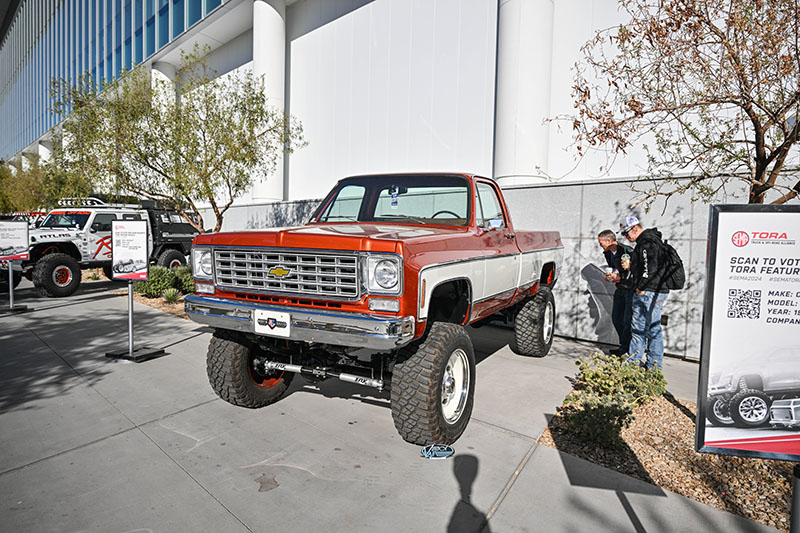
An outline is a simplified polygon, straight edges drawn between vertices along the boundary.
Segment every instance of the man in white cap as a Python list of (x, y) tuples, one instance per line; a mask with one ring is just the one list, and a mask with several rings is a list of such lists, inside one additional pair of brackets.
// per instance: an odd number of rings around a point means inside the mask
[(636, 216), (628, 216), (620, 226), (620, 233), (630, 241), (636, 243), (629, 265), (633, 280), (631, 335), (629, 362), (642, 362), (647, 351), (645, 366), (649, 368), (656, 367), (661, 370), (664, 351), (662, 330), (660, 322), (664, 303), (669, 292), (664, 286), (666, 279), (665, 275), (662, 234), (655, 228), (644, 229)]

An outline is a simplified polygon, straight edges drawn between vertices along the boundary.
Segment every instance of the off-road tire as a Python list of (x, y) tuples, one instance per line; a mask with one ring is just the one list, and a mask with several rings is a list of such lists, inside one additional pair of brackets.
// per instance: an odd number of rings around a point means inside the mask
[(555, 304), (551, 289), (542, 286), (534, 296), (521, 304), (514, 318), (514, 338), (510, 345), (511, 350), (516, 354), (535, 357), (545, 357), (552, 346), (555, 321)]
[(730, 403), (719, 397), (708, 398), (706, 405), (706, 411), (705, 415), (707, 419), (713, 426), (720, 427), (727, 427), (732, 426), (734, 422), (730, 414)]
[(177, 250), (173, 249), (167, 249), (160, 254), (156, 262), (157, 266), (162, 266), (168, 268), (175, 268), (186, 264), (186, 259), (184, 254)]
[(755, 389), (743, 389), (736, 393), (731, 399), (729, 405), (730, 413), (735, 426), (741, 428), (751, 428), (762, 427), (768, 425), (770, 421), (770, 412), (771, 400), (763, 391)]
[[(475, 358), (471, 340), (462, 326), (448, 323), (434, 323), (422, 342), (415, 343), (402, 349), (393, 370), (391, 392), (391, 407), (394, 424), (401, 437), (406, 441), (417, 445), (438, 444), (450, 444), (456, 441), (464, 431), (469, 421), (473, 407), (475, 380)], [(442, 407), (443, 383), (451, 356), (465, 359), (468, 374), (465, 399), (455, 411), (453, 421), (447, 421)]]
[[(8, 278), (8, 270), (0, 269), (0, 293), (7, 293), (9, 289)], [(23, 276), (22, 272), (14, 270), (12, 270), (13, 287), (16, 288), (22, 280)]]
[[(63, 297), (70, 296), (78, 290), (81, 282), (81, 268), (77, 261), (69, 255), (60, 253), (46, 254), (38, 260), (33, 271), (33, 284), (44, 297)], [(57, 283), (57, 278), (62, 273), (65, 277), (64, 285)]]
[[(295, 374), (285, 371), (272, 376), (259, 376), (251, 365), (257, 348), (240, 335), (223, 329), (217, 329), (210, 340), (207, 356), (207, 373), (211, 386), (220, 398), (234, 405), (255, 409), (269, 405), (279, 400), (286, 392)], [(261, 386), (256, 380), (262, 380)]]
[(113, 276), (113, 272), (112, 267), (109, 263), (109, 265), (105, 265), (102, 267), (103, 271), (104, 274), (107, 279), (113, 281), (124, 281), (122, 280), (115, 280)]

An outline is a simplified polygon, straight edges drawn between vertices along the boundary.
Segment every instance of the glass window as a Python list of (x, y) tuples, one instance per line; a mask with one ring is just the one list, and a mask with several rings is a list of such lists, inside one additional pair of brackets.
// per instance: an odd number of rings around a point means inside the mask
[(138, 29), (135, 34), (134, 42), (135, 44), (135, 54), (134, 63), (137, 65), (143, 61), (143, 43), (142, 39), (143, 35), (142, 33), (142, 29)]
[(173, 26), (172, 30), (173, 30), (172, 38), (174, 39), (184, 31), (184, 0), (172, 0), (173, 7), (172, 12)]
[(111, 213), (99, 213), (95, 215), (95, 216), (90, 229), (97, 232), (112, 232), (112, 222), (116, 219), (116, 215)]
[(201, 19), (202, 13), (202, 0), (188, 0), (188, 16), (187, 27), (191, 27), (195, 23)]
[(321, 221), (357, 221), (363, 198), (364, 198), (366, 187), (359, 185), (347, 185), (340, 189), (333, 200), (329, 204), (320, 218)]
[(68, 228), (77, 227), (81, 229), (83, 228), (91, 214), (89, 211), (63, 211), (61, 212), (51, 212), (45, 219), (40, 227), (51, 228)]
[(210, 13), (210, 12), (221, 4), (221, 0), (206, 0), (206, 14)]
[(145, 53), (145, 57), (149, 57), (151, 55), (155, 52), (155, 44), (156, 40), (155, 29), (155, 17), (147, 19), (146, 25), (145, 36), (146, 48)]
[(159, 0), (158, 25), (158, 47), (159, 49), (169, 42), (169, 8), (168, 0)]
[(502, 227), (506, 226), (502, 208), (496, 193), (491, 186), (485, 183), (477, 183), (477, 189), (480, 208), (476, 215), (477, 224), (481, 227), (486, 227), (491, 220), (500, 220)]

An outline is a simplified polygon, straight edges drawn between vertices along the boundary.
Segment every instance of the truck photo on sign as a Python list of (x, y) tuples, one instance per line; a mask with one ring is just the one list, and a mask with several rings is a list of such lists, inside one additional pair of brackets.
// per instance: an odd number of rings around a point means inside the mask
[(800, 206), (770, 205), (711, 205), (698, 410), (696, 429), (696, 449), (701, 452), (800, 461)]
[(126, 221), (114, 221), (112, 227), (112, 271), (114, 280), (149, 280), (148, 255), (147, 224), (145, 220), (128, 220)]
[(21, 260), (26, 260), (29, 258), (28, 251), (29, 243), (28, 230), (29, 226), (27, 222), (23, 221), (0, 221), (0, 260), (6, 261)]

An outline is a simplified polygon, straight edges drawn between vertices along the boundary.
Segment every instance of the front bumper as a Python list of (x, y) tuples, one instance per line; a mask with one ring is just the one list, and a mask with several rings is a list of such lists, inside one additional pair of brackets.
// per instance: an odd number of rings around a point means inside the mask
[[(293, 340), (344, 346), (368, 348), (378, 350), (390, 350), (410, 342), (414, 336), (415, 321), (413, 317), (388, 317), (354, 313), (348, 313), (275, 305), (264, 305), (206, 296), (189, 295), (184, 298), (186, 313), (190, 319), (209, 326)], [(286, 334), (271, 334), (258, 316), (268, 317), (272, 312), (279, 320), (288, 317)], [(261, 323), (257, 328), (257, 321)]]
[(772, 403), (770, 409), (770, 423), (774, 425), (780, 425), (786, 427), (796, 427), (800, 426), (800, 399), (787, 399), (785, 400), (777, 400)]

